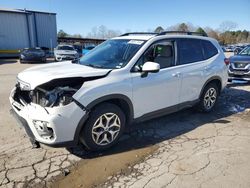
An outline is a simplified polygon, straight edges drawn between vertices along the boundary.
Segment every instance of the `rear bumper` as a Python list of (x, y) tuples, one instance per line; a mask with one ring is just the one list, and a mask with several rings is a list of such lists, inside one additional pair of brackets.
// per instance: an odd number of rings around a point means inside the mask
[(87, 112), (82, 109), (74, 102), (72, 102), (66, 106), (49, 108), (41, 107), (40, 105), (31, 103), (29, 104), (24, 104), (21, 102), (15, 101), (13, 97), (15, 93), (15, 88), (11, 92), (9, 99), (12, 108), (11, 111), (12, 114), (20, 125), (24, 128), (27, 134), (31, 139), (50, 146), (57, 147), (69, 146), (77, 144), (78, 140), (78, 136), (79, 132), (76, 132), (80, 129), (79, 127), (80, 121), (82, 124), (82, 119), (87, 116)]

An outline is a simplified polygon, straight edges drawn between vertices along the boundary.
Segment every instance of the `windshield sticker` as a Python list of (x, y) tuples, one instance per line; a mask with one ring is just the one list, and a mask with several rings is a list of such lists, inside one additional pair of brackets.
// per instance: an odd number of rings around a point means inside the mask
[(135, 40), (131, 40), (127, 43), (129, 44), (133, 44), (140, 45), (145, 41)]

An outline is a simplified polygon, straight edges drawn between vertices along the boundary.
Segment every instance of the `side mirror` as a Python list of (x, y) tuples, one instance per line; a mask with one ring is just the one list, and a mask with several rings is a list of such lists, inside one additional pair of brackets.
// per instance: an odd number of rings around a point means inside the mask
[(151, 72), (154, 73), (159, 72), (160, 68), (160, 65), (158, 63), (152, 62), (146, 62), (142, 67), (142, 72), (149, 73), (147, 72)]

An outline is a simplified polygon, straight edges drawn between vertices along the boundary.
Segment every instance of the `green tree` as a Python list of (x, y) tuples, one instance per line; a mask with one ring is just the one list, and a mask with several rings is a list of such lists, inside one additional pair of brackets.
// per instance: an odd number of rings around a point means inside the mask
[(165, 30), (160, 26), (158, 26), (154, 31), (154, 32), (159, 33), (163, 32)]
[(83, 37), (79, 34), (75, 34), (71, 37), (80, 38), (81, 38)]
[(187, 31), (185, 32), (189, 31), (188, 27), (185, 23), (182, 23), (178, 26), (177, 30), (180, 31)]
[(202, 29), (204, 28), (199, 27), (196, 31), (197, 33), (201, 33), (203, 35), (207, 36), (207, 33)]
[(70, 35), (68, 34), (62, 30), (59, 30), (58, 34), (56, 35), (59, 37), (66, 37)]

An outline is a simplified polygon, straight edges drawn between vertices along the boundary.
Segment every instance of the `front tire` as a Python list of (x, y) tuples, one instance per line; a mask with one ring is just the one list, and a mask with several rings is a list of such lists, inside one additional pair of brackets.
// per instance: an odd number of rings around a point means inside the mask
[(122, 110), (116, 105), (109, 103), (104, 103), (94, 108), (90, 115), (90, 116), (83, 128), (80, 135), (80, 140), (88, 149), (93, 151), (102, 150), (109, 148), (118, 142), (118, 140), (122, 134), (124, 130), (126, 121), (125, 116)]
[(198, 109), (203, 112), (208, 112), (212, 111), (217, 101), (218, 96), (219, 92), (218, 86), (214, 83), (209, 83), (204, 89), (202, 94), (200, 98), (200, 101), (198, 105)]

